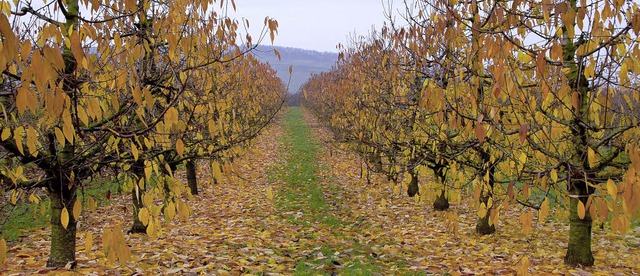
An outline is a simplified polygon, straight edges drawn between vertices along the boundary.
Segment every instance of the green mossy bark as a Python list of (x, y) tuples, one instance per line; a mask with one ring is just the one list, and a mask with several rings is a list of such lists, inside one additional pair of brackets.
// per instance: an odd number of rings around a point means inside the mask
[[(55, 182), (51, 184), (53, 188), (49, 190), (49, 195), (51, 203), (50, 210), (50, 218), (51, 235), (50, 254), (47, 263), (47, 267), (55, 267), (60, 268), (68, 266), (72, 268), (76, 265), (75, 255), (76, 249), (76, 221), (71, 213), (73, 204), (76, 198), (76, 190), (75, 185), (68, 189), (69, 185), (66, 183)], [(61, 220), (61, 214), (64, 207), (67, 207), (69, 214), (69, 221), (66, 230), (63, 226)]]
[(565, 264), (573, 266), (579, 265), (586, 266), (592, 266), (594, 263), (594, 258), (591, 249), (591, 243), (592, 221), (588, 211), (586, 213), (584, 219), (580, 219), (578, 215), (578, 198), (571, 198), (570, 203), (570, 233), (568, 249), (564, 259)]

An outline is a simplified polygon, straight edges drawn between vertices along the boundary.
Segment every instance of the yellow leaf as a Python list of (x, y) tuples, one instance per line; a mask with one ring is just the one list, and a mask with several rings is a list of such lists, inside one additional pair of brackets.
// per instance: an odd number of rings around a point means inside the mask
[(78, 220), (81, 214), (82, 210), (82, 205), (80, 201), (78, 200), (76, 200), (73, 206), (73, 217), (77, 220)]
[(37, 151), (37, 139), (38, 135), (36, 130), (31, 126), (28, 126), (26, 130), (27, 136), (26, 142), (27, 148), (29, 152), (32, 156), (37, 156), (38, 152)]
[(272, 186), (268, 186), (266, 189), (267, 197), (269, 200), (273, 200), (274, 198), (273, 191), (271, 187)]
[(143, 225), (148, 226), (150, 220), (149, 213), (148, 209), (144, 207), (140, 209), (138, 213), (138, 218)]
[(146, 232), (149, 237), (149, 238), (154, 239), (158, 238), (157, 237), (157, 231), (156, 226), (153, 220), (150, 220), (148, 226), (147, 224)]
[(92, 197), (87, 197), (87, 203), (88, 207), (91, 212), (95, 212), (97, 208), (97, 205), (95, 199)]
[(592, 168), (596, 166), (598, 161), (594, 150), (590, 147), (589, 147), (587, 151), (588, 155), (588, 159), (589, 163)]
[(171, 221), (175, 217), (176, 211), (175, 205), (173, 202), (169, 202), (165, 209), (164, 208), (165, 218), (168, 220), (166, 221)]
[(136, 145), (135, 146), (135, 142), (131, 142), (131, 151), (134, 158), (134, 161), (137, 161), (139, 157), (139, 152)]
[(177, 154), (181, 157), (184, 157), (184, 144), (182, 140), (180, 139), (179, 138), (176, 142), (176, 150)]
[(479, 206), (477, 213), (478, 217), (482, 218), (486, 217), (487, 213), (487, 208), (485, 204), (486, 203), (480, 203)]
[(525, 275), (529, 275), (528, 270), (530, 263), (529, 257), (526, 256), (522, 258), (521, 263), (519, 267), (516, 275), (521, 276)]
[(6, 252), (7, 254), (6, 243), (6, 242), (4, 238), (0, 238), (0, 265), (4, 263), (6, 261), (7, 257)]
[(580, 219), (584, 219), (586, 214), (586, 211), (584, 203), (580, 200), (578, 200), (577, 212), (578, 216)]
[(1, 141), (4, 141), (8, 139), (11, 135), (11, 130), (8, 128), (3, 128), (2, 133), (0, 136)]
[(60, 219), (62, 226), (66, 229), (67, 229), (69, 222), (69, 213), (66, 207), (63, 207), (63, 208), (61, 211)]
[(608, 193), (612, 198), (614, 200), (616, 199), (618, 192), (617, 186), (613, 180), (609, 179), (606, 184), (607, 191)]
[(66, 143), (66, 141), (63, 133), (61, 129), (56, 127), (54, 132), (56, 137), (56, 138), (62, 147), (64, 147)]
[(92, 254), (93, 240), (93, 235), (91, 232), (87, 231), (85, 235), (84, 245), (85, 247), (85, 254), (89, 255)]
[(544, 223), (549, 214), (549, 205), (548, 200), (549, 199), (545, 198), (540, 207), (538, 219), (539, 224), (540, 223)]
[(220, 164), (216, 161), (214, 161), (211, 166), (212, 168), (212, 173), (215, 179), (219, 182), (223, 181), (222, 180), (222, 173), (220, 168)]
[(558, 181), (558, 177), (556, 169), (553, 169), (550, 173), (551, 180), (554, 182), (557, 182)]

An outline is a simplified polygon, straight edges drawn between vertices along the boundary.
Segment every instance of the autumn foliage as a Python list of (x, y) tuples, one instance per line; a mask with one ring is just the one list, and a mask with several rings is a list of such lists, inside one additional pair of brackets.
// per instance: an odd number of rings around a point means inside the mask
[(624, 235), (640, 214), (640, 152), (640, 120), (637, 57), (640, 52), (637, 40), (640, 29), (640, 12), (636, 3), (575, 1), (417, 1), (406, 5), (405, 21), (390, 20), (385, 27), (344, 47), (337, 68), (331, 72), (315, 75), (304, 87), (306, 105), (333, 130), (334, 136), (360, 153), (368, 168), (388, 174), (392, 180), (402, 172), (409, 195), (417, 194), (412, 185), (415, 177), (430, 178), (434, 188), (418, 191), (451, 200), (461, 198), (461, 192), (468, 191), (478, 214), (477, 233), (492, 234), (502, 212), (515, 204), (533, 208), (537, 213), (523, 212), (519, 220), (524, 231), (530, 231), (534, 218), (543, 223), (552, 216), (567, 221), (571, 228), (565, 262), (569, 264), (594, 265), (591, 250), (591, 231), (593, 223), (611, 222), (611, 229)]
[[(36, 204), (45, 204), (35, 196), (44, 189), (50, 202), (51, 250), (48, 267), (75, 267), (76, 235), (77, 223), (82, 217), (83, 205), (95, 209), (95, 200), (85, 195), (82, 203), (78, 198), (93, 179), (98, 178), (120, 183), (120, 191), (131, 192), (134, 207), (133, 222), (142, 224), (144, 232), (153, 237), (160, 231), (159, 216), (186, 221), (191, 211), (184, 199), (191, 191), (172, 175), (178, 165), (203, 159), (219, 167), (228, 166), (274, 117), (284, 102), (285, 88), (272, 69), (251, 56), (250, 51), (268, 34), (273, 42), (278, 22), (267, 17), (264, 30), (254, 42), (249, 34), (239, 40), (242, 23), (226, 16), (226, 9), (235, 7), (234, 1), (72, 1), (1, 1), (0, 30), (2, 37), (0, 60), (1, 81), (0, 150), (3, 159), (0, 174), (3, 189), (10, 191), (13, 204), (26, 199), (22, 194), (32, 194), (29, 200)], [(110, 229), (103, 238), (109, 258), (127, 262), (131, 256), (122, 237), (123, 229)]]

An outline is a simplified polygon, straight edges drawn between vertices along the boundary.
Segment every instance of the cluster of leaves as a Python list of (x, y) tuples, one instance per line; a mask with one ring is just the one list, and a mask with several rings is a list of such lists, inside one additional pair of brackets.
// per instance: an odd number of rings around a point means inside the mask
[[(592, 220), (610, 221), (613, 229), (624, 234), (640, 213), (640, 119), (637, 57), (640, 51), (637, 39), (640, 29), (640, 9), (637, 4), (620, 1), (451, 1), (425, 0), (407, 4), (403, 24), (389, 20), (388, 25), (343, 49), (340, 62), (333, 71), (316, 75), (303, 87), (305, 102), (332, 130), (338, 140), (347, 143), (360, 154), (370, 169), (387, 174), (390, 179), (397, 181), (400, 174), (410, 196), (431, 191), (419, 190), (418, 178), (432, 174), (436, 195), (433, 207), (440, 210), (448, 208), (450, 199), (460, 199), (460, 189), (471, 188), (478, 217), (476, 231), (481, 234), (493, 234), (501, 213), (515, 202), (538, 210), (538, 221), (544, 222), (555, 206), (569, 209), (570, 238), (565, 263), (592, 265), (594, 260), (590, 248)], [(526, 211), (520, 218), (524, 230), (530, 229), (535, 217)]]
[[(239, 41), (241, 26), (249, 24), (227, 17), (226, 12), (230, 6), (235, 10), (235, 1), (150, 1), (84, 1), (44, 1), (38, 5), (30, 1), (1, 1), (0, 30), (2, 41), (0, 45), (0, 154), (3, 160), (0, 176), (3, 190), (9, 191), (13, 204), (30, 194), (29, 200), (37, 204), (41, 201), (33, 195), (44, 189), (50, 201), (51, 247), (48, 265), (54, 267), (75, 266), (75, 246), (77, 222), (81, 217), (83, 206), (95, 209), (95, 199), (84, 196), (84, 205), (77, 197), (92, 177), (110, 178), (122, 184), (120, 189), (132, 194), (134, 208), (132, 232), (140, 231), (156, 237), (160, 227), (159, 218), (188, 220), (190, 209), (183, 196), (197, 192), (193, 162), (200, 159), (210, 160), (215, 172), (228, 165), (276, 115), (284, 102), (285, 86), (269, 66), (256, 60), (250, 53), (256, 46), (250, 35)], [(111, 234), (105, 236), (110, 257), (126, 262), (130, 254), (118, 229), (112, 229)], [(186, 162), (193, 180), (188, 188), (172, 175), (177, 166)], [(277, 30), (277, 21), (266, 18), (258, 43), (268, 34), (273, 42)], [(89, 17), (84, 16), (81, 11), (88, 11)]]

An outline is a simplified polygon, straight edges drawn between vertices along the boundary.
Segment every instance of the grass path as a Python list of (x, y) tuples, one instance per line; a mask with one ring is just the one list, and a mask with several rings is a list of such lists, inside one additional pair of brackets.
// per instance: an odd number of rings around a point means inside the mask
[(309, 254), (299, 256), (295, 269), (298, 274), (330, 274), (338, 271), (342, 274), (370, 274), (381, 269), (374, 264), (372, 255), (368, 253), (371, 249), (359, 244), (353, 238), (352, 231), (357, 231), (362, 218), (354, 218), (349, 215), (347, 206), (337, 196), (344, 192), (339, 184), (329, 178), (327, 172), (330, 168), (321, 162), (323, 147), (315, 137), (302, 112), (299, 108), (291, 108), (287, 115), (283, 119), (284, 134), (282, 142), (287, 151), (284, 164), (274, 170), (276, 177), (284, 182), (277, 194), (276, 207), (285, 222), (294, 227), (300, 227), (302, 235), (295, 238), (298, 244), (302, 246)]

